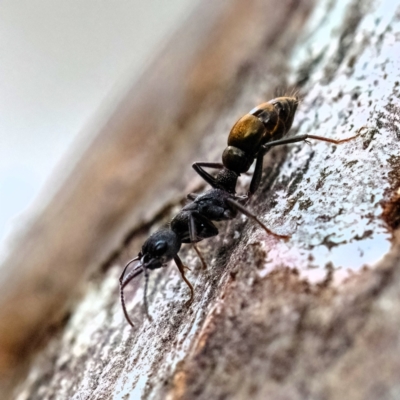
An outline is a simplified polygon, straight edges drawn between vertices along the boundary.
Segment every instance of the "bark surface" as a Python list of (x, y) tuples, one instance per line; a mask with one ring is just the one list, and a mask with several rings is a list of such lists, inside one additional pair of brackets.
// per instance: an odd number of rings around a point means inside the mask
[[(17, 399), (250, 399), (394, 399), (400, 397), (400, 244), (400, 83), (400, 1), (373, 1), (290, 2), (272, 6), (267, 2), (228, 2), (218, 31), (221, 42), (242, 22), (245, 30), (254, 29), (237, 46), (251, 49), (234, 59), (230, 78), (212, 103), (218, 112), (199, 111), (184, 128), (193, 130), (187, 142), (179, 136), (170, 143), (160, 140), (165, 150), (189, 149), (184, 157), (170, 160), (172, 171), (184, 170), (162, 184), (157, 181), (148, 196), (158, 196), (146, 224), (133, 223), (123, 246), (109, 250), (109, 261), (94, 272), (84, 287), (84, 295), (63, 327), (47, 341), (31, 362), (27, 378), (13, 392)], [(302, 99), (292, 129), (293, 136), (308, 133), (340, 140), (361, 131), (356, 139), (338, 146), (314, 141), (276, 148), (267, 155), (261, 187), (248, 205), (274, 231), (292, 235), (288, 242), (279, 241), (243, 217), (221, 225), (219, 237), (198, 244), (209, 266), (205, 272), (189, 245), (179, 253), (191, 270), (187, 275), (195, 288), (195, 300), (189, 308), (184, 305), (190, 293), (173, 265), (151, 274), (149, 292), (151, 321), (145, 318), (142, 308), (143, 280), (137, 279), (126, 291), (129, 311), (136, 325), (134, 330), (125, 322), (118, 299), (118, 277), (126, 261), (137, 253), (148, 235), (170, 220), (183, 204), (185, 195), (200, 181), (191, 182), (190, 162), (198, 160), (219, 161), (230, 128), (237, 119), (259, 103), (273, 97), (273, 88), (288, 81), (301, 90)], [(192, 80), (191, 90), (205, 105), (213, 97), (201, 91), (214, 86), (205, 62)], [(246, 13), (250, 12), (270, 25), (252, 24)], [(243, 176), (239, 190), (245, 191), (251, 178)], [(177, 193), (167, 196), (166, 182), (173, 185)], [(210, 49), (205, 47), (199, 59), (210, 59)], [(159, 138), (167, 137), (174, 125), (168, 124)], [(211, 29), (210, 40), (219, 36)], [(222, 72), (225, 60), (217, 64)]]

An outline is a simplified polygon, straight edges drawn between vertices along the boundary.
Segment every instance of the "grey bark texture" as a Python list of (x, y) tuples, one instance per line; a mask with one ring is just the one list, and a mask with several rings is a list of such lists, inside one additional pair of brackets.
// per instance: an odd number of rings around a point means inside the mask
[[(13, 277), (0, 315), (1, 372), (18, 386), (5, 385), (15, 399), (279, 399), (400, 399), (400, 111), (400, 1), (267, 2), (239, 1), (203, 4), (136, 87), (128, 94), (89, 150), (93, 160), (83, 157), (57, 195), (74, 218), (59, 221), (48, 204), (46, 235), (32, 243), (33, 227), (20, 239), (24, 250), (12, 258), (14, 269), (26, 263), (28, 257), (48, 281), (44, 288)], [(360, 132), (358, 138), (338, 146), (314, 141), (279, 147), (267, 154), (261, 187), (248, 205), (274, 231), (292, 235), (286, 243), (267, 235), (244, 217), (219, 225), (220, 236), (198, 244), (209, 266), (205, 272), (189, 245), (179, 253), (191, 270), (187, 276), (195, 288), (195, 300), (189, 308), (184, 305), (190, 293), (173, 265), (151, 273), (149, 290), (150, 320), (143, 314), (143, 279), (136, 279), (126, 291), (128, 308), (136, 326), (133, 330), (125, 321), (118, 300), (118, 278), (127, 259), (136, 255), (147, 236), (169, 221), (183, 205), (186, 193), (206, 188), (189, 168), (192, 161), (219, 161), (230, 128), (237, 119), (258, 104), (273, 97), (275, 87), (291, 85), (299, 90), (302, 98), (291, 132), (292, 136), (308, 133), (340, 140)], [(33, 316), (19, 317), (30, 299), (18, 300), (26, 290), (35, 299), (40, 288), (52, 301), (39, 304)], [(239, 189), (244, 192), (251, 178), (243, 175)], [(77, 200), (87, 197), (95, 202), (84, 207)], [(45, 242), (49, 244), (32, 258), (33, 250)], [(33, 355), (23, 366), (24, 353)], [(192, 37), (182, 35), (190, 27)], [(56, 225), (64, 233), (58, 238)], [(95, 201), (101, 192), (103, 201)]]

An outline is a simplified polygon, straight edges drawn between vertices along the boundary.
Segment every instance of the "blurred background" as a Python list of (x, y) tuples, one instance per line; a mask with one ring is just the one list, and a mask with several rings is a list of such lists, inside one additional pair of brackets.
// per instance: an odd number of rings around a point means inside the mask
[[(9, 233), (22, 226), (30, 213), (29, 208), (40, 192), (51, 190), (52, 183), (45, 184), (54, 169), (60, 161), (73, 141), (86, 141), (84, 127), (94, 118), (97, 109), (110, 98), (119, 96), (128, 81), (138, 79), (148, 62), (197, 2), (186, 0), (154, 0), (150, 2), (119, 0), (108, 1), (88, 0), (83, 1), (39, 0), (34, 2), (27, 0), (5, 0), (0, 3), (0, 240), (0, 258), (6, 247)], [(47, 198), (43, 192), (42, 200)]]

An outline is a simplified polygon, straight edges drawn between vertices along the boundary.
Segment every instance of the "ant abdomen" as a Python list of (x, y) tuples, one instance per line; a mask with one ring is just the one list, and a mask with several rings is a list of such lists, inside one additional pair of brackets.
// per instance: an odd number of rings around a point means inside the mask
[(239, 174), (248, 171), (260, 146), (262, 145), (266, 129), (263, 122), (256, 116), (251, 114), (247, 114), (239, 119), (230, 131), (228, 138), (228, 146), (224, 151), (222, 157), (223, 163), (225, 167)]
[(269, 131), (269, 138), (266, 134), (263, 144), (271, 140), (271, 139), (276, 140), (287, 134), (290, 129), (292, 125), (299, 101), (297, 97), (279, 97), (269, 101), (269, 103), (273, 105), (276, 111), (277, 115), (277, 122), (273, 130)]
[(271, 100), (271, 101), (263, 103), (254, 108), (250, 111), (248, 115), (252, 115), (256, 117), (262, 124), (264, 128), (263, 140), (265, 136), (272, 136), (277, 128), (279, 121), (279, 114), (277, 110)]
[(247, 153), (254, 153), (258, 148), (262, 141), (266, 129), (263, 122), (256, 116), (251, 114), (246, 114), (236, 122), (232, 128), (228, 137), (228, 146), (231, 146), (239, 148)]
[(247, 114), (238, 120), (232, 128), (228, 137), (228, 146), (224, 151), (222, 157), (223, 163), (225, 167), (239, 174), (248, 171), (262, 145), (272, 140), (279, 139), (288, 132), (292, 124), (298, 103), (297, 97), (279, 97), (263, 103), (256, 107)]

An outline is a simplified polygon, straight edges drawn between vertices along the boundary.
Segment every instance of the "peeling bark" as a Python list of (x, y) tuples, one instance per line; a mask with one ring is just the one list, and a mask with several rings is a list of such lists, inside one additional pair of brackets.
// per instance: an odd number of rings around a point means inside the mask
[[(304, 2), (293, 11), (285, 27), (259, 41), (259, 47), (248, 58), (236, 76), (233, 99), (208, 121), (209, 135), (202, 140), (198, 154), (211, 161), (219, 160), (230, 126), (253, 106), (270, 97), (277, 80), (285, 76), (299, 88), (303, 97), (292, 130), (297, 135), (308, 133), (340, 139), (350, 136), (363, 127), (357, 139), (339, 146), (318, 142), (276, 148), (267, 155), (261, 188), (248, 205), (273, 229), (292, 236), (288, 242), (276, 241), (243, 217), (220, 226), (220, 236), (199, 244), (209, 267), (203, 271), (194, 251), (187, 245), (180, 253), (191, 270), (188, 276), (195, 288), (195, 300), (189, 308), (184, 305), (190, 293), (173, 266), (152, 273), (149, 287), (150, 321), (144, 317), (142, 306), (143, 283), (139, 278), (127, 291), (127, 305), (137, 328), (133, 329), (125, 322), (119, 303), (117, 282), (122, 267), (130, 255), (135, 255), (148, 234), (167, 222), (179, 209), (189, 186), (183, 191), (180, 200), (165, 208), (147, 225), (132, 231), (124, 249), (90, 279), (84, 296), (61, 331), (35, 356), (26, 379), (15, 391), (18, 399), (199, 399), (391, 399), (400, 397), (400, 331), (400, 238), (399, 233), (400, 141), (398, 127), (400, 103), (399, 71), (400, 67), (400, 2), (383, 1), (318, 2), (306, 21), (308, 9)], [(245, 190), (250, 178), (242, 177), (241, 190)], [(295, 35), (300, 39), (293, 47)]]

